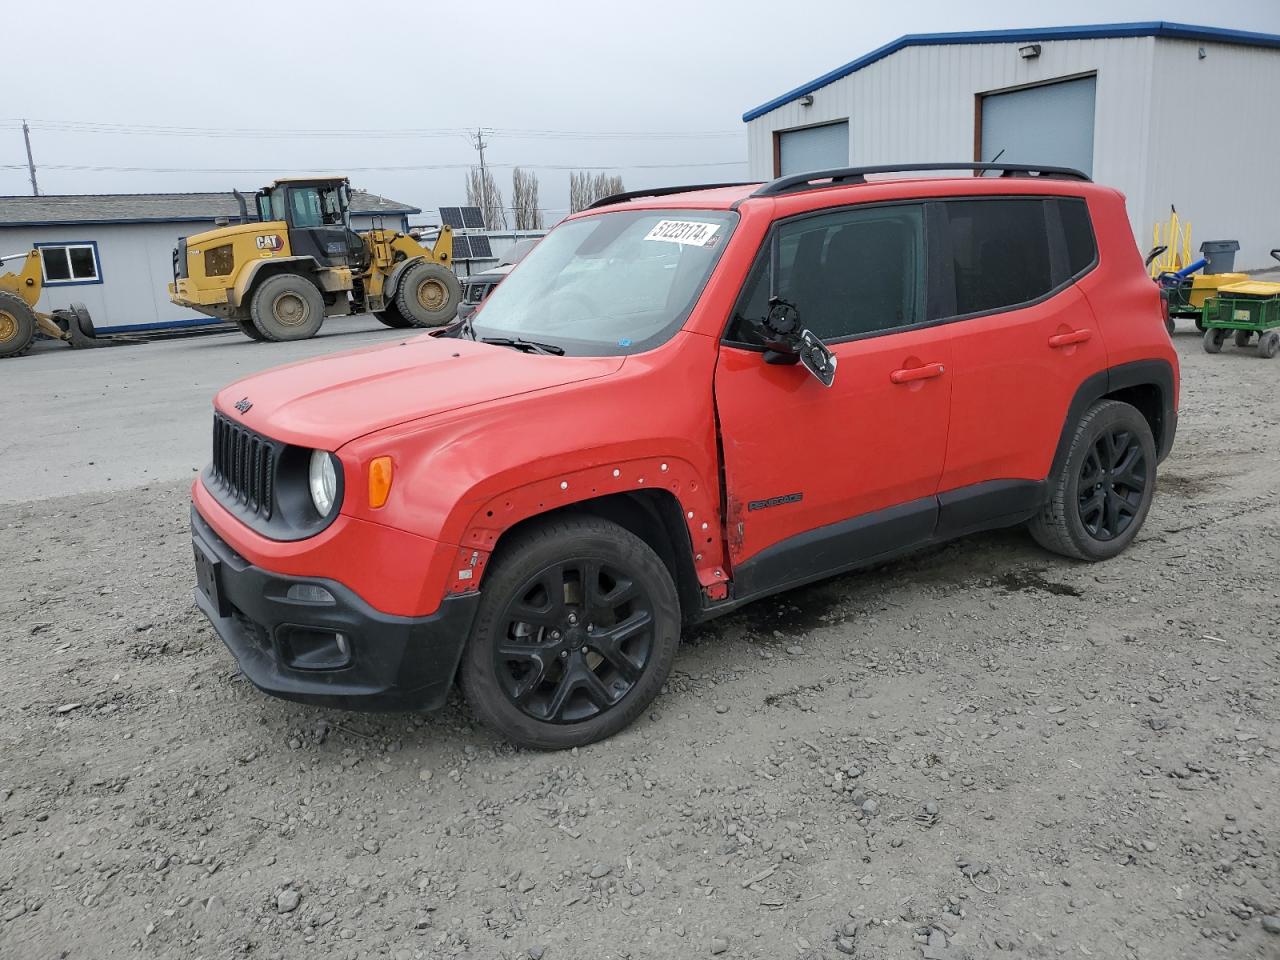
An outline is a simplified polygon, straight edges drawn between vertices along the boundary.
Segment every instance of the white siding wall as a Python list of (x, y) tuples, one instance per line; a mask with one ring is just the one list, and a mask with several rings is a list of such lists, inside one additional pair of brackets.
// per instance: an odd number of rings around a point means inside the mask
[[(25, 252), (38, 243), (93, 241), (97, 243), (101, 284), (46, 285), (36, 308), (47, 313), (75, 301), (85, 303), (98, 329), (174, 323), (193, 320), (202, 316), (169, 301), (167, 285), (172, 279), (172, 251), (179, 238), (214, 228), (210, 221), (182, 223), (83, 225), (44, 227), (0, 227), (0, 255)], [(404, 219), (399, 214), (382, 218), (387, 229), (405, 230)], [(353, 216), (353, 228), (367, 231), (373, 224), (373, 217)], [(0, 268), (7, 271), (21, 267), (20, 263), (10, 262)]]
[[(1267, 251), (1280, 246), (1280, 69), (1280, 50), (1165, 39), (1156, 41), (1147, 176), (1141, 186), (1130, 191), (1130, 211), (1141, 205), (1143, 215), (1139, 243), (1144, 250), (1150, 245), (1152, 223), (1168, 217), (1170, 203), (1192, 224), (1194, 249), (1206, 240), (1235, 239), (1241, 243), (1235, 267), (1247, 270), (1278, 266)], [(1207, 57), (1200, 61), (1197, 51), (1203, 46)]]
[[(1193, 246), (1210, 239), (1239, 239), (1242, 247), (1236, 263), (1241, 270), (1275, 265), (1266, 252), (1280, 245), (1280, 181), (1275, 158), (1280, 155), (1280, 111), (1275, 102), (1280, 86), (1280, 51), (1224, 44), (1142, 37), (1047, 41), (1038, 59), (1024, 60), (1017, 55), (1018, 42), (908, 47), (814, 92), (812, 107), (793, 101), (747, 123), (750, 177), (763, 180), (773, 176), (773, 131), (845, 119), (850, 122), (850, 164), (973, 160), (976, 94), (1093, 72), (1097, 74), (1093, 178), (1126, 194), (1130, 219), (1139, 247), (1146, 252), (1155, 220), (1167, 218), (1171, 202), (1193, 224)], [(1198, 60), (1198, 48), (1205, 47), (1207, 58)]]
[[(207, 228), (209, 224), (158, 224), (80, 225), (48, 227), (0, 227), (0, 251), (6, 254), (23, 252), (37, 243), (92, 241), (97, 242), (101, 284), (46, 285), (36, 308), (46, 312), (63, 307), (73, 301), (83, 302), (89, 310), (97, 328), (106, 328), (170, 322), (191, 319), (196, 314), (169, 302), (166, 286), (172, 279), (172, 250), (179, 236)], [(11, 269), (19, 265), (10, 261), (6, 268)]]
[[(1137, 38), (1043, 41), (1041, 56), (1026, 61), (1017, 54), (1020, 43), (991, 43), (909, 47), (814, 92), (814, 105), (806, 108), (795, 100), (747, 124), (751, 177), (766, 179), (772, 175), (772, 130), (849, 117), (852, 165), (974, 159), (976, 94), (1093, 72), (1097, 74), (1094, 178), (1129, 193), (1142, 185), (1149, 139), (1147, 130), (1154, 38)], [(1136, 231), (1140, 222), (1131, 203), (1130, 214)]]

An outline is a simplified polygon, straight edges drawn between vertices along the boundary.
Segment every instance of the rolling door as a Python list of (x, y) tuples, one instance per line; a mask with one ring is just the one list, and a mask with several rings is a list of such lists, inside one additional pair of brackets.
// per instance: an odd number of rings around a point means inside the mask
[(1052, 83), (1004, 93), (983, 95), (981, 99), (981, 147), (979, 160), (991, 161), (997, 158), (1004, 162), (1072, 167), (1092, 176), (1096, 77), (1090, 77)]

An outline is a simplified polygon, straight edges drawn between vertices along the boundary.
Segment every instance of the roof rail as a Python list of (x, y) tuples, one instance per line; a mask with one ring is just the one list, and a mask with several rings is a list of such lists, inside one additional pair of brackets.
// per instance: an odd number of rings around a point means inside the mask
[(589, 210), (637, 199), (651, 197), (659, 197), (688, 192), (731, 187), (754, 186), (760, 181), (746, 181), (744, 182), (734, 182), (712, 183), (655, 188), (620, 193), (604, 197), (593, 202), (583, 209)]
[[(1037, 176), (1084, 181), (1089, 182), (1090, 178), (1079, 170), (1063, 167), (988, 162), (940, 162), (895, 164), (829, 169), (781, 177), (763, 185), (752, 193), (753, 197), (774, 196), (801, 190), (850, 183), (865, 183), (867, 174), (927, 171), (961, 170), (980, 171), (1000, 171), (1002, 177), (1022, 177)], [(829, 183), (817, 183), (813, 181), (832, 181)]]

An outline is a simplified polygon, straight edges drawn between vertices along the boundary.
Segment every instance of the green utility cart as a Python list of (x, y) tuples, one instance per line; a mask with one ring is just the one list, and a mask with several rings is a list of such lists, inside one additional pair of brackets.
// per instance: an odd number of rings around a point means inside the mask
[[(1236, 347), (1243, 349), (1249, 346), (1253, 337), (1257, 335), (1256, 350), (1259, 356), (1269, 359), (1280, 353), (1280, 283), (1254, 280), (1247, 280), (1220, 286), (1215, 295), (1206, 299), (1203, 304), (1200, 323), (1205, 332), (1203, 343), (1206, 352), (1219, 353), (1229, 334), (1233, 334)], [(1280, 262), (1280, 249), (1270, 251), (1272, 256)]]
[[(1204, 348), (1208, 353), (1219, 353), (1230, 332), (1234, 334), (1235, 346), (1246, 349), (1257, 334), (1256, 349), (1259, 356), (1270, 359), (1280, 352), (1280, 284), (1252, 281), (1233, 285), (1205, 301), (1203, 308)], [(1255, 287), (1271, 289), (1250, 290)]]

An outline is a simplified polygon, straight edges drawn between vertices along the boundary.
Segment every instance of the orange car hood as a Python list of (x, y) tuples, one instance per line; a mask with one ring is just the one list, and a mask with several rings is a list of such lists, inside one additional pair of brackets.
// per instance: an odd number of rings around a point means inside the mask
[(621, 368), (623, 357), (563, 357), (529, 354), (514, 349), (465, 340), (419, 336), (410, 339), (283, 366), (244, 378), (221, 390), (214, 399), (217, 409), (255, 432), (292, 444), (334, 450), (357, 438), (391, 426), (529, 392), (605, 376)]

